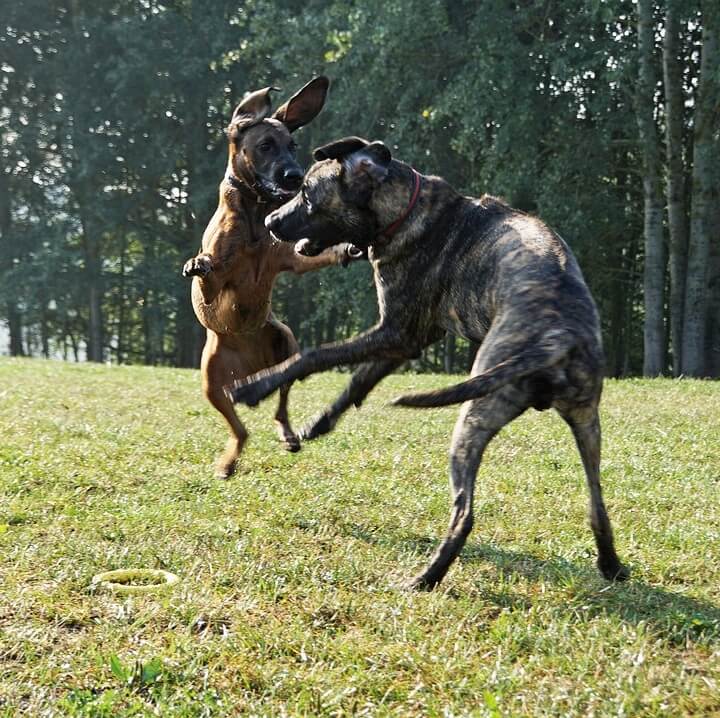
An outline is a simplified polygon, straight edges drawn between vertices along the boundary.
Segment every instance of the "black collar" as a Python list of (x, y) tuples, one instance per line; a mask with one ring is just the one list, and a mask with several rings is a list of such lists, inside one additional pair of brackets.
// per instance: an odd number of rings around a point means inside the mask
[(232, 173), (228, 172), (225, 177), (225, 178), (232, 187), (236, 189), (245, 196), (252, 199), (259, 204), (264, 204), (268, 201), (260, 195), (256, 190), (254, 186), (249, 185), (238, 178)]

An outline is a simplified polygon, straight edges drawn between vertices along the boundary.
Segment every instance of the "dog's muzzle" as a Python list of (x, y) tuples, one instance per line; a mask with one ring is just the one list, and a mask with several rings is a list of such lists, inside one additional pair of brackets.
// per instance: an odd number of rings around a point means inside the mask
[(261, 190), (267, 198), (273, 201), (286, 202), (292, 199), (296, 195), (297, 190), (288, 189), (283, 187), (276, 182), (271, 181), (264, 178), (258, 178), (256, 184)]
[(278, 234), (278, 226), (280, 221), (277, 210), (268, 214), (265, 218), (264, 222), (265, 226), (271, 233), (275, 237), (279, 239)]
[(294, 249), (297, 254), (308, 257), (313, 257), (319, 255), (325, 248), (308, 238), (303, 238), (295, 243)]

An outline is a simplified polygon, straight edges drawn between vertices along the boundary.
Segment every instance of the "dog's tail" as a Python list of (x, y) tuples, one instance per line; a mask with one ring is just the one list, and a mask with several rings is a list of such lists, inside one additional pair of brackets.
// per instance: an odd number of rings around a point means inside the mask
[(576, 343), (576, 338), (569, 332), (562, 329), (554, 329), (546, 332), (538, 339), (524, 346), (510, 357), (467, 381), (448, 387), (430, 392), (402, 395), (393, 401), (392, 405), (419, 407), (436, 407), (459, 403), (472, 399), (480, 398), (493, 392), (508, 384), (532, 373), (552, 366), (564, 358)]

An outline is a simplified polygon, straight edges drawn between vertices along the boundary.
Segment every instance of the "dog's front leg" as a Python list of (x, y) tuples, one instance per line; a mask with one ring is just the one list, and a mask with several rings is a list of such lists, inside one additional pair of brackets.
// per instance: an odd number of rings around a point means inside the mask
[[(339, 397), (327, 408), (300, 431), (301, 439), (310, 440), (329, 432), (333, 429), (340, 416), (351, 406), (360, 407), (363, 401), (373, 388), (385, 377), (403, 364), (404, 359), (387, 359), (363, 364), (354, 372), (348, 385)], [(445, 334), (444, 330), (435, 329), (429, 333), (414, 353), (418, 354), (421, 347), (424, 348), (435, 342)]]
[(198, 286), (205, 304), (211, 304), (215, 299), (222, 288), (225, 278), (217, 271), (216, 262), (210, 254), (202, 251), (196, 256), (187, 261), (183, 267), (182, 274), (185, 277), (197, 277), (198, 281)]
[(360, 407), (363, 401), (372, 389), (385, 377), (401, 365), (404, 360), (384, 360), (362, 364), (353, 374), (349, 383), (345, 389), (335, 401), (307, 425), (300, 430), (300, 437), (305, 440), (310, 440), (331, 432), (341, 415), (352, 406)]
[(271, 394), (282, 385), (337, 366), (358, 363), (370, 360), (379, 360), (392, 359), (399, 360), (412, 358), (418, 354), (397, 327), (386, 325), (378, 325), (351, 340), (328, 345), (302, 353), (268, 370), (264, 370), (236, 383), (229, 391), (232, 402), (255, 406), (263, 399)]
[(350, 243), (343, 243), (330, 247), (318, 255), (314, 256), (305, 256), (297, 253), (291, 243), (282, 242), (280, 250), (283, 254), (282, 261), (282, 271), (290, 271), (296, 274), (301, 274), (334, 265), (346, 266), (352, 261), (365, 258), (362, 251)]

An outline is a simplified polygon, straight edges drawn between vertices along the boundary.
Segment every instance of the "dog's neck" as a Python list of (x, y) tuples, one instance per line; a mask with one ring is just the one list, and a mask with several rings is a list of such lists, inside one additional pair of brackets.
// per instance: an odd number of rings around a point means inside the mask
[(226, 182), (243, 197), (251, 200), (258, 204), (268, 204), (268, 200), (263, 197), (255, 188), (255, 184), (248, 183), (245, 179), (238, 178), (234, 173), (232, 167), (228, 167), (225, 177)]
[(413, 168), (411, 168), (413, 179), (413, 188), (411, 197), (409, 203), (399, 217), (379, 232), (379, 235), (387, 239), (389, 239), (399, 231), (416, 205), (419, 196), (421, 185), (421, 175)]
[[(420, 174), (411, 166), (399, 161), (393, 160), (391, 164), (391, 176), (374, 191), (370, 207), (375, 216), (376, 222), (379, 229), (369, 244), (373, 256), (386, 262), (396, 255), (403, 256), (408, 251), (415, 251), (411, 248), (419, 238), (430, 230), (462, 196), (444, 180), (438, 177)], [(435, 202), (436, 198), (442, 198), (443, 202)], [(393, 232), (387, 233), (387, 227), (392, 228)]]
[(268, 234), (264, 226), (264, 218), (280, 204), (262, 196), (247, 180), (239, 178), (233, 171), (232, 166), (229, 166), (221, 186), (221, 201), (227, 203), (229, 209), (242, 219), (247, 228), (247, 238), (249, 247), (259, 246), (260, 240), (267, 238)]
[(418, 202), (421, 196), (424, 178), (413, 167), (401, 162), (393, 161), (391, 168), (392, 175), (375, 190), (370, 205), (370, 210), (374, 213), (378, 229), (375, 236), (370, 244), (378, 249), (384, 248), (393, 243), (395, 237), (400, 238), (411, 228), (418, 213)]

